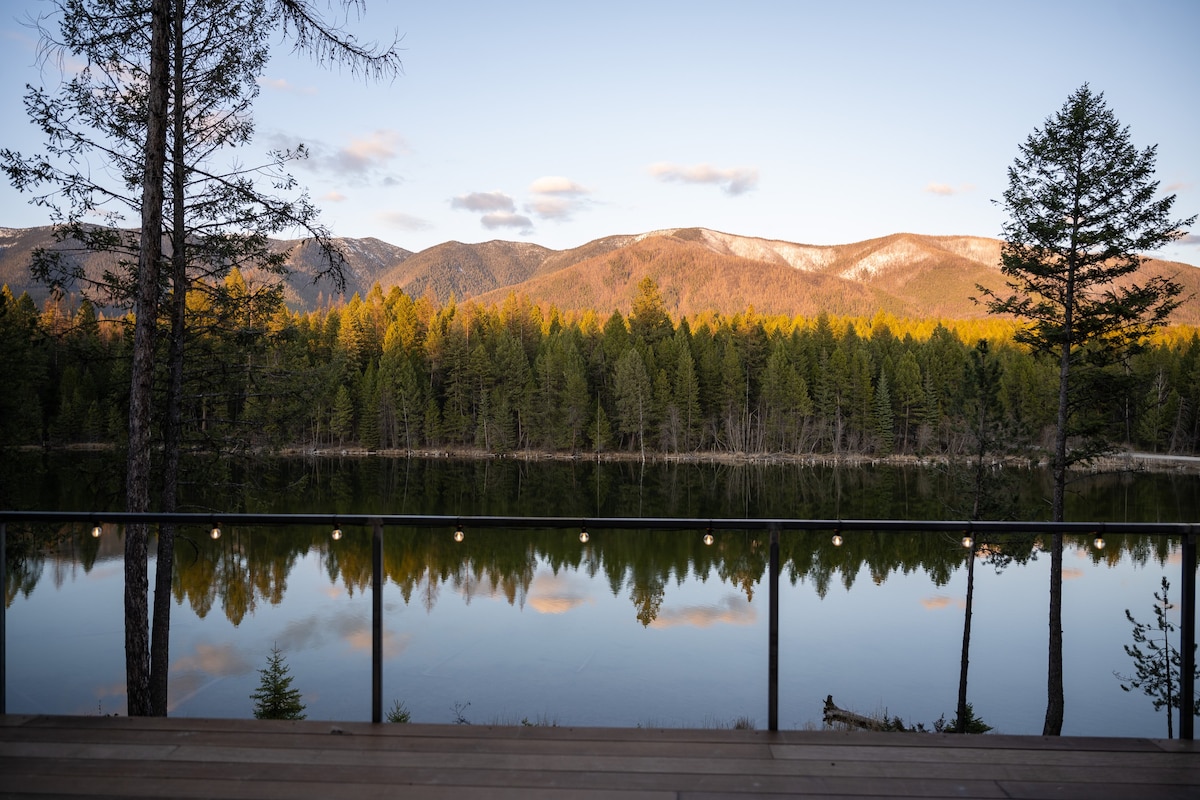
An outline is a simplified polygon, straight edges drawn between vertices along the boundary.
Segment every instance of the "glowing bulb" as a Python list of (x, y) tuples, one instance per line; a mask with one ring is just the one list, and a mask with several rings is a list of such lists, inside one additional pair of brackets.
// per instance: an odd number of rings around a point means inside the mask
[(1093, 544), (1096, 549), (1100, 550), (1104, 549), (1105, 545), (1105, 540), (1101, 537), (1097, 536), (1094, 540)]
[(455, 530), (453, 537), (455, 542), (461, 542), (465, 539), (465, 535), (461, 527), (460, 527)]
[(214, 525), (215, 526), (211, 529), (210, 536), (213, 540), (219, 539), (221, 535), (221, 531), (219, 527)]
[(102, 527), (98, 525), (92, 528), (91, 534), (93, 538), (99, 538), (102, 533)]
[(587, 543), (590, 538), (589, 534), (586, 529), (581, 531), (579, 535), (579, 539), (581, 543)]
[(836, 533), (832, 538), (832, 542), (834, 546), (840, 547), (844, 541), (842, 536)]
[(972, 537), (968, 536), (964, 536), (962, 539), (962, 546), (965, 548), (972, 548), (974, 545), (974, 541)]
[(343, 534), (341, 528), (336, 526), (332, 533), (332, 539), (336, 541), (340, 540)]
[(711, 546), (715, 540), (714, 536), (710, 533), (706, 533), (703, 538), (703, 541), (706, 546)]

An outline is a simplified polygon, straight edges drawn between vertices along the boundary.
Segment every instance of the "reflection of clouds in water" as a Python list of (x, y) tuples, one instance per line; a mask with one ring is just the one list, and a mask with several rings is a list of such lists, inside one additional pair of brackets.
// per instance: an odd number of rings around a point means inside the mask
[[(345, 609), (326, 615), (315, 614), (289, 622), (280, 634), (277, 641), (281, 650), (291, 651), (324, 646), (330, 638), (344, 641), (351, 649), (370, 652), (372, 645), (372, 634), (370, 622), (364, 615), (354, 610)], [(411, 635), (406, 634), (399, 636), (385, 629), (383, 647), (385, 658), (397, 656), (407, 648), (411, 640)]]
[[(97, 708), (78, 712), (82, 714), (89, 714), (98, 713), (105, 715), (121, 713), (127, 713), (127, 687), (123, 681), (105, 686), (97, 686), (94, 693), (97, 700)], [(107, 704), (103, 702), (108, 698), (114, 698), (119, 702)]]
[(197, 643), (194, 654), (181, 657), (171, 667), (171, 672), (188, 672), (197, 671), (220, 677), (243, 674), (251, 670), (253, 666), (250, 661), (228, 644), (216, 646), (202, 643)]
[(183, 656), (175, 661), (170, 670), (168, 711), (173, 712), (190, 701), (208, 687), (228, 677), (245, 674), (254, 669), (253, 663), (229, 644), (217, 645), (197, 643), (193, 654)]
[(577, 575), (564, 573), (556, 574), (543, 570), (536, 574), (529, 588), (528, 603), (535, 611), (544, 614), (562, 614), (586, 603), (592, 604), (596, 601), (588, 595), (587, 586), (589, 581), (580, 579)]
[(84, 580), (92, 582), (103, 582), (119, 578), (123, 580), (124, 574), (124, 567), (119, 563), (111, 566), (94, 567), (83, 576)]
[(330, 635), (342, 639), (347, 639), (362, 630), (369, 630), (369, 622), (363, 615), (354, 610), (344, 609), (328, 615), (313, 614), (306, 617), (290, 621), (280, 633), (277, 643), (281, 650), (289, 651), (322, 646)]
[(1071, 567), (1073, 568), (1063, 568), (1062, 575), (1063, 580), (1074, 580), (1083, 577), (1084, 573), (1082, 569)]
[[(383, 659), (389, 659), (397, 656), (404, 652), (412, 641), (412, 634), (408, 633), (397, 635), (390, 631), (384, 630), (383, 635)], [(349, 634), (345, 638), (352, 649), (361, 651), (370, 652), (372, 648), (372, 635), (370, 630), (362, 629)]]
[(737, 594), (726, 595), (717, 605), (685, 606), (677, 609), (671, 608), (662, 609), (648, 627), (663, 628), (686, 625), (704, 628), (719, 623), (742, 625), (752, 625), (757, 619), (756, 610), (746, 598)]
[(928, 610), (938, 610), (953, 606), (960, 608), (965, 608), (965, 601), (961, 599), (957, 599), (942, 595), (936, 595), (921, 600), (921, 605)]

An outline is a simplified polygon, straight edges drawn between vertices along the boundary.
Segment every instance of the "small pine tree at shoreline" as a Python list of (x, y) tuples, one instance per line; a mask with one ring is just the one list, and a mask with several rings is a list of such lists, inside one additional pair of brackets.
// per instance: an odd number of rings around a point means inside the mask
[(305, 719), (304, 709), (307, 707), (300, 701), (301, 693), (296, 689), (291, 688), (292, 677), (281, 650), (274, 644), (266, 667), (260, 670), (261, 679), (259, 688), (249, 696), (254, 702), (254, 715), (256, 719), (281, 719), (300, 720)]

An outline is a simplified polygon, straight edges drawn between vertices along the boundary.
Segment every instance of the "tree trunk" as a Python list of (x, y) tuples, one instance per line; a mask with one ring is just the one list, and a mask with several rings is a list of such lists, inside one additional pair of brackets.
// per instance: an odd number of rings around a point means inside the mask
[[(155, 327), (157, 320), (158, 282), (162, 244), (163, 181), (166, 147), (169, 0), (153, 0), (151, 7), (151, 58), (142, 185), (141, 220), (134, 333), (130, 385), (129, 437), (126, 484), (126, 507), (129, 512), (149, 511), (151, 405), (153, 384)], [(148, 526), (143, 523), (127, 526), (125, 545), (125, 594), (127, 713), (131, 716), (143, 716), (150, 712), (147, 548)]]
[(967, 693), (969, 658), (973, 604), (973, 590), (975, 555), (976, 550), (973, 542), (968, 559), (967, 584), (964, 618), (964, 622), (957, 706), (957, 733), (965, 734), (968, 720), (967, 705)]
[[(1043, 735), (1060, 735), (1064, 714), (1062, 596), (1063, 535), (1057, 532), (1052, 535), (1050, 573), (1047, 703)], [(1068, 409), (1067, 402), (1067, 374), (1069, 367), (1070, 347), (1068, 342), (1063, 347), (1059, 394), (1059, 405), (1053, 469), (1053, 489), (1052, 512), (1054, 522), (1064, 522), (1065, 510), (1066, 450)]]
[(827, 725), (838, 723), (867, 730), (879, 731), (884, 729), (886, 721), (882, 721), (840, 708), (832, 700), (832, 696), (828, 695), (824, 702), (823, 711), (823, 722)]
[[(1062, 734), (1063, 705), (1062, 666), (1062, 533), (1051, 536), (1050, 555), (1050, 639), (1046, 665), (1046, 715), (1042, 730), (1043, 736), (1056, 736)], [(1067, 487), (1067, 375), (1070, 359), (1070, 344), (1063, 344), (1061, 373), (1058, 379), (1058, 427), (1055, 437), (1054, 470), (1054, 502), (1051, 507), (1055, 522), (1063, 522)]]
[(1047, 707), (1043, 735), (1060, 735), (1064, 716), (1064, 695), (1062, 657), (1063, 640), (1062, 621), (1062, 580), (1063, 542), (1061, 533), (1054, 533), (1050, 566), (1051, 574), (1049, 626), (1049, 646), (1047, 688)]
[[(1047, 688), (1047, 705), (1042, 735), (1060, 735), (1064, 716), (1062, 597), (1063, 536), (1056, 532), (1052, 537), (1051, 559)], [(1060, 364), (1059, 389), (1053, 472), (1052, 514), (1054, 522), (1063, 522), (1065, 518), (1065, 491), (1067, 460), (1067, 442), (1069, 415), (1069, 375), (1071, 362), (1073, 334), (1074, 264), (1067, 269)], [(1072, 250), (1075, 245), (1075, 234), (1072, 232)]]
[[(174, 125), (172, 191), (172, 291), (169, 366), (170, 371), (164, 423), (164, 455), (161, 506), (164, 513), (177, 510), (177, 492), (181, 439), (184, 338), (187, 286), (187, 262), (185, 224), (185, 212), (183, 65), (183, 34), (184, 0), (175, 0), (173, 13), (173, 33)], [(150, 715), (167, 717), (169, 656), (169, 642), (175, 525), (160, 525), (157, 549), (150, 652)]]

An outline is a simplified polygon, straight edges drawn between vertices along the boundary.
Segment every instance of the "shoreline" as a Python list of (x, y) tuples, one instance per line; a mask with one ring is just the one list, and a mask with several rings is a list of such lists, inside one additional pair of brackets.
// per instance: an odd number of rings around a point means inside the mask
[[(608, 463), (693, 464), (752, 465), (759, 466), (796, 465), (814, 467), (864, 467), (887, 466), (924, 468), (975, 465), (975, 456), (895, 454), (886, 456), (854, 453), (753, 453), (718, 451), (683, 453), (639, 452), (625, 451), (575, 452), (526, 449), (504, 453), (495, 453), (471, 447), (432, 448), (365, 448), (360, 446), (292, 447), (240, 452), (233, 457), (328, 458), (365, 458), (470, 460), (562, 461)], [(1083, 465), (1073, 465), (1069, 471), (1086, 474), (1133, 472), (1200, 474), (1200, 456), (1122, 451), (1096, 458)], [(1049, 469), (1049, 457), (996, 456), (987, 459), (989, 468)], [(105, 443), (84, 443), (47, 446), (25, 445), (14, 448), (21, 451), (99, 452), (117, 449), (117, 445)]]
[[(613, 451), (571, 453), (562, 451), (523, 450), (506, 453), (494, 453), (474, 448), (403, 449), (373, 449), (358, 447), (286, 448), (262, 454), (284, 457), (359, 458), (367, 457), (478, 460), (563, 461), (607, 463), (628, 462), (696, 464), (751, 465), (795, 465), (815, 467), (838, 467), (899, 466), (920, 467), (970, 466), (976, 463), (975, 456), (925, 455), (902, 454), (889, 455), (814, 453), (802, 454), (705, 451), (697, 453), (647, 453), (644, 458), (639, 452)], [(1117, 472), (1183, 472), (1200, 474), (1200, 457), (1132, 452), (1122, 452), (1096, 458), (1087, 464), (1071, 466), (1071, 472), (1094, 474)], [(1048, 469), (1050, 464), (1048, 457), (997, 456), (986, 460), (990, 468)]]

